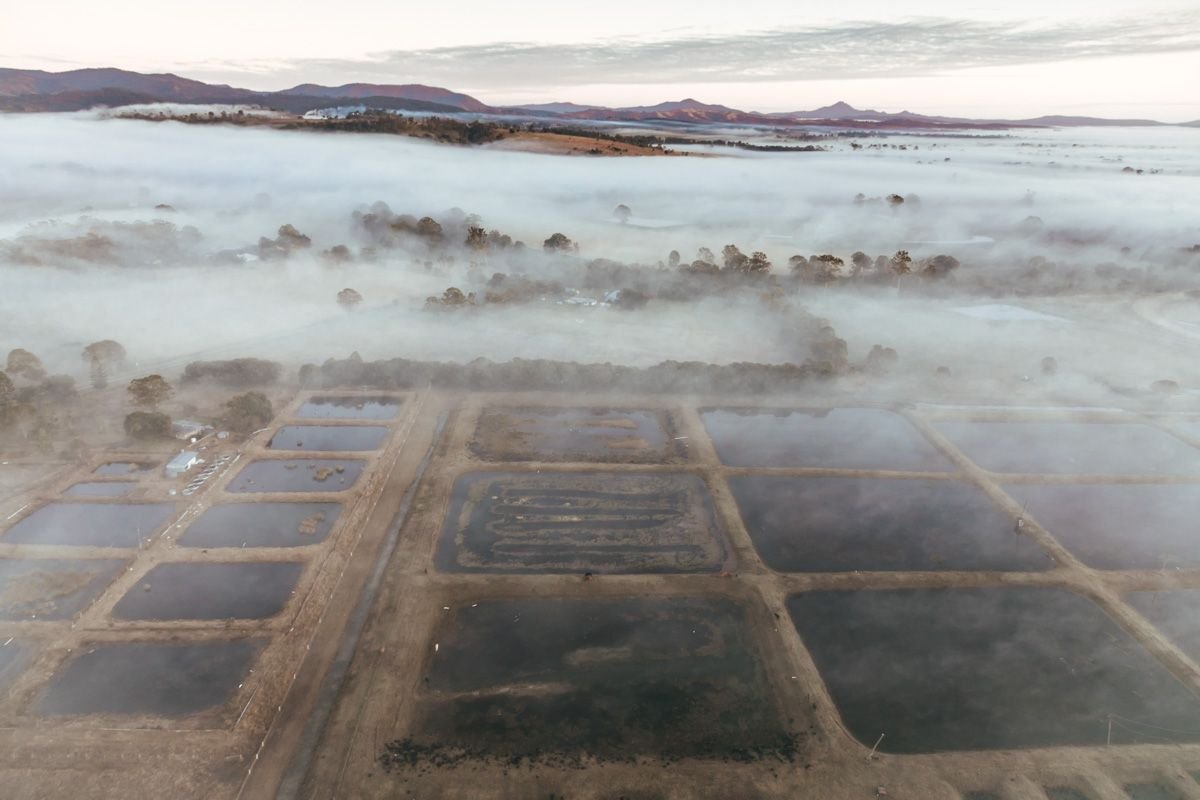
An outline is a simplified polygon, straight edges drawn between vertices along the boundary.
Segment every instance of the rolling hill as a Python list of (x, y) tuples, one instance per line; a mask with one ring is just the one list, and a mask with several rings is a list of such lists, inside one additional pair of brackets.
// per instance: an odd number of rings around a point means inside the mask
[[(255, 104), (296, 114), (327, 107), (363, 105), (370, 107), (444, 114), (460, 113), (536, 117), (542, 119), (641, 123), (652, 122), (705, 125), (801, 126), (845, 128), (849, 126), (884, 130), (927, 129), (997, 129), (1013, 127), (1142, 126), (1165, 125), (1153, 120), (1051, 115), (1022, 120), (976, 119), (923, 115), (907, 111), (893, 112), (857, 108), (843, 101), (810, 110), (766, 113), (742, 110), (689, 98), (654, 105), (611, 108), (561, 102), (505, 107), (491, 106), (467, 94), (440, 87), (417, 84), (352, 83), (336, 86), (307, 83), (276, 92), (261, 92), (219, 84), (211, 84), (170, 74), (147, 74), (112, 68), (81, 69), (62, 72), (0, 68), (0, 111), (38, 112), (79, 110), (156, 102), (204, 104)], [(1200, 128), (1200, 121), (1183, 124)]]

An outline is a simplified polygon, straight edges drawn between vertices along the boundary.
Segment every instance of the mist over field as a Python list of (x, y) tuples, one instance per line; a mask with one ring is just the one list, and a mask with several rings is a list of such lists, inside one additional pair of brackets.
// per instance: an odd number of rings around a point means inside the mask
[[(910, 253), (915, 262), (945, 253), (962, 262), (949, 285), (924, 290), (916, 278), (866, 291), (848, 286), (804, 286), (788, 296), (810, 313), (830, 321), (856, 362), (876, 343), (899, 350), (902, 370), (919, 388), (939, 365), (982, 383), (1028, 377), (1048, 354), (1072, 369), (1057, 382), (1087, 392), (1100, 382), (1143, 387), (1165, 377), (1195, 388), (1194, 361), (1165, 343), (1200, 334), (1195, 304), (1153, 300), (1137, 314), (1133, 295), (1146, 288), (1170, 297), (1197, 286), (1200, 194), (1200, 131), (1179, 128), (1017, 130), (995, 135), (848, 137), (822, 140), (826, 153), (756, 153), (695, 145), (687, 158), (586, 158), (437, 145), (396, 136), (328, 134), (114, 119), (83, 114), (0, 115), (0, 284), (0, 340), (38, 352), (53, 371), (80, 372), (79, 349), (107, 337), (124, 343), (135, 366), (169, 371), (195, 358), (255, 355), (296, 365), (359, 352), (364, 359), (399, 357), (426, 360), (538, 358), (645, 365), (667, 360), (780, 363), (802, 361), (805, 353), (751, 291), (720, 293), (689, 303), (651, 302), (633, 312), (547, 301), (442, 314), (423, 312), (424, 301), (452, 286), (476, 292), (495, 271), (556, 280), (586, 299), (603, 300), (605, 292), (585, 287), (586, 263), (601, 258), (636, 266), (639, 284), (655, 289), (672, 275), (667, 254), (676, 249), (686, 266), (701, 247), (765, 252), (778, 282), (788, 283), (790, 256)], [(430, 216), (447, 226), (446, 251), (435, 253), (414, 241), (381, 248), (353, 218), (381, 200), (397, 215)], [(470, 253), (451, 240), (464, 213), (528, 246), (526, 251)], [(259, 237), (273, 241), (284, 224), (312, 240), (310, 245), (264, 258)], [(542, 241), (558, 231), (578, 243), (578, 254), (543, 256)], [(362, 305), (350, 315), (337, 306), (336, 294), (348, 286), (363, 295)], [(1013, 304), (1042, 317), (997, 322)], [(612, 217), (618, 203), (633, 210), (625, 225)], [(1120, 344), (1120, 361), (1096, 341)], [(345, 259), (327, 255), (344, 244)]]

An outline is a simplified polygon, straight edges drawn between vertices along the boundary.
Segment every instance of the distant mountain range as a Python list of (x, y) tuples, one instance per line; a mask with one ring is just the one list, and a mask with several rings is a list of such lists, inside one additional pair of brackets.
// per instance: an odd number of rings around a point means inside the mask
[[(295, 113), (336, 106), (365, 105), (370, 107), (437, 113), (465, 113), (509, 116), (522, 115), (567, 121), (653, 122), (701, 125), (811, 126), (896, 130), (911, 129), (997, 129), (1020, 127), (1113, 126), (1155, 126), (1167, 124), (1147, 119), (1106, 119), (1090, 117), (1053, 115), (1021, 120), (979, 119), (923, 115), (907, 111), (893, 112), (858, 109), (844, 102), (805, 111), (763, 113), (704, 103), (690, 98), (651, 106), (612, 108), (561, 102), (507, 107), (491, 106), (471, 96), (444, 88), (413, 84), (398, 85), (355, 83), (332, 87), (306, 83), (279, 92), (260, 92), (219, 84), (210, 84), (169, 74), (146, 74), (111, 68), (82, 69), (56, 73), (42, 71), (0, 68), (0, 111), (36, 112), (81, 110), (99, 106), (113, 107), (158, 102), (185, 104), (253, 104)], [(1200, 120), (1184, 125), (1200, 128)]]

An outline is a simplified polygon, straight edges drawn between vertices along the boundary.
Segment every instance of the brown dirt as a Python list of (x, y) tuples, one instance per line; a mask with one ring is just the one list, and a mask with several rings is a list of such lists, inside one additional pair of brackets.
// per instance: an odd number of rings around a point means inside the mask
[[(657, 409), (671, 420), (671, 435), (688, 437), (672, 463), (630, 463), (620, 451), (602, 469), (635, 474), (684, 471), (703, 477), (737, 563), (724, 575), (483, 575), (439, 573), (432, 564), (455, 478), (469, 471), (502, 469), (517, 472), (597, 470), (595, 462), (488, 463), (471, 454), (481, 410), (490, 407), (588, 405), (589, 399), (563, 394), (427, 395), (406, 402), (386, 449), (376, 454), (354, 490), (333, 495), (346, 506), (328, 540), (284, 553), (277, 549), (201, 550), (174, 546), (188, 522), (214, 502), (244, 502), (258, 498), (223, 494), (223, 487), (250, 459), (284, 457), (264, 449), (270, 430), (244, 445), (228, 445), (241, 459), (180, 508), (182, 515), (142, 550), (125, 552), (135, 563), (74, 622), (0, 623), (0, 638), (35, 643), (34, 661), (0, 696), (0, 796), (102, 798), (145, 796), (226, 800), (275, 797), (337, 650), (346, 623), (442, 411), (452, 414), (385, 573), (385, 579), (299, 796), (304, 797), (576, 798), (614, 800), (619, 797), (694, 798), (820, 797), (824, 800), (864, 800), (880, 797), (960, 800), (967, 791), (990, 790), (1007, 800), (1035, 800), (1044, 785), (1074, 785), (1095, 800), (1117, 800), (1122, 783), (1163, 779), (1192, 799), (1200, 793), (1183, 770), (1200, 770), (1200, 745), (1158, 745), (869, 756), (869, 746), (851, 739), (782, 603), (787, 594), (805, 589), (1025, 585), (1066, 587), (1092, 599), (1186, 684), (1200, 692), (1200, 668), (1122, 600), (1124, 590), (1200, 586), (1200, 570), (1101, 573), (1087, 568), (1011, 499), (996, 478), (970, 462), (928, 424), (936, 414), (907, 414), (961, 475), (981, 488), (1055, 558), (1057, 568), (1041, 573), (863, 573), (784, 575), (769, 571), (754, 550), (726, 481), (731, 474), (898, 475), (875, 471), (728, 468), (719, 463), (695, 407), (772, 402), (762, 398), (622, 398), (634, 408)], [(689, 759), (669, 763), (632, 754), (629, 763), (513, 764), (472, 758), (452, 767), (388, 774), (377, 761), (387, 743), (409, 736), (418, 717), (423, 682), (444, 608), (498, 598), (591, 598), (678, 595), (728, 598), (747, 610), (747, 634), (761, 649), (766, 682), (805, 747), (794, 763)], [(207, 639), (262, 635), (272, 640), (242, 688), (213, 714), (181, 720), (119, 717), (48, 720), (31, 715), (29, 707), (56, 668), (87, 642), (152, 638)], [(275, 619), (254, 622), (120, 623), (108, 612), (158, 562), (181, 561), (303, 559), (309, 563), (287, 608)], [(5, 509), (54, 495), (95, 466), (88, 462), (46, 487), (9, 499)], [(175, 485), (154, 473), (141, 480), (150, 498), (163, 499)], [(46, 556), (61, 549), (8, 545), (0, 535), (0, 554)], [(329, 501), (328, 493), (263, 496), (268, 499)], [(112, 557), (113, 551), (71, 547), (71, 557)], [(274, 425), (287, 421), (298, 400), (284, 410)], [(95, 461), (120, 459), (120, 454), (97, 453)], [(860, 405), (853, 396), (833, 404)]]
[(490, 149), (494, 149), (555, 155), (605, 157), (675, 157), (679, 156), (710, 157), (710, 154), (701, 155), (610, 141), (581, 136), (547, 132), (519, 132), (508, 135), (505, 139), (486, 145)]

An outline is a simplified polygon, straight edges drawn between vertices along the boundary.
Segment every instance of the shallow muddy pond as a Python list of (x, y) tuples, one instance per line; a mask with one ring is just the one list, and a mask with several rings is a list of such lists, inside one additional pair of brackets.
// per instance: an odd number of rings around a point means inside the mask
[(1130, 423), (1030, 422), (939, 421), (934, 426), (979, 466), (992, 472), (1017, 473), (1135, 475), (1200, 474), (1200, 450), (1165, 432), (1147, 425)]
[(181, 546), (207, 548), (236, 547), (294, 547), (320, 543), (328, 536), (342, 508), (338, 503), (300, 503), (272, 502), (268, 503), (232, 503), (210, 507), (188, 527), (178, 541)]
[(743, 608), (725, 599), (674, 598), (597, 600), (559, 599), (496, 600), (457, 607), (446, 616), (435, 636), (438, 645), (428, 666), (415, 738), (434, 749), (459, 750), (499, 759), (589, 755), (602, 760), (643, 756), (745, 759), (760, 757), (790, 758), (796, 748), (763, 673)]
[(1200, 540), (1197, 536), (1197, 522), (1200, 518), (1200, 485), (1180, 484), (1164, 485), (1126, 484), (1020, 485), (1005, 486), (1006, 492), (1025, 508), (1028, 514), (1044, 527), (1070, 551), (1088, 565), (1100, 569), (1133, 569), (1200, 568)]
[(464, 475), (456, 482), (437, 552), (437, 567), (446, 571), (495, 572), (656, 573), (717, 571), (728, 565), (731, 550), (718, 523), (706, 485), (699, 476), (679, 474), (483, 472)]
[(368, 451), (378, 449), (386, 439), (389, 429), (381, 426), (290, 425), (281, 427), (274, 435), (268, 445), (269, 449), (280, 450), (332, 451)]
[(97, 467), (93, 472), (94, 475), (101, 476), (132, 476), (142, 473), (149, 472), (155, 468), (156, 464), (148, 462), (108, 462)]
[(669, 437), (667, 412), (597, 408), (501, 408), (483, 410), (471, 446), (472, 451), (482, 459), (492, 461), (579, 461), (661, 463), (682, 452), (681, 441)]
[(0, 559), (0, 620), (53, 620), (70, 618), (84, 609), (108, 586), (127, 565), (127, 561), (119, 559)]
[(1103, 745), (1108, 741), (1110, 716), (1138, 720), (1140, 733), (1112, 725), (1112, 744), (1161, 743), (1164, 735), (1180, 741), (1200, 741), (1200, 700), (1093, 603), (1066, 590), (1038, 587), (979, 588), (809, 592), (790, 596), (787, 607), (806, 648), (811, 653), (848, 730), (868, 748), (884, 733), (880, 749), (892, 753), (919, 753), (936, 751)]
[(385, 396), (322, 396), (311, 398), (303, 403), (296, 412), (295, 417), (305, 419), (345, 419), (386, 420), (394, 418), (403, 402), (402, 399)]
[(182, 562), (155, 565), (116, 605), (112, 615), (118, 619), (159, 620), (257, 619), (274, 616), (284, 608), (305, 566), (300, 562), (262, 562), (216, 563)]
[(130, 482), (123, 482), (108, 481), (104, 482), (82, 482), (74, 484), (64, 491), (65, 496), (117, 497), (127, 495), (137, 484)]
[(0, 640), (0, 691), (5, 690), (24, 670), (33, 660), (34, 651), (31, 644), (6, 636)]
[(64, 545), (106, 547), (136, 547), (166, 523), (175, 514), (175, 505), (167, 503), (121, 503), (53, 502), (39, 508), (13, 525), (3, 536), (3, 540), (10, 543), (45, 545)]
[(1077, 789), (1071, 787), (1057, 786), (1052, 787), (1044, 787), (1043, 790), (1047, 796), (1047, 800), (1092, 800), (1087, 794)]
[(1013, 571), (1049, 569), (1054, 563), (1032, 539), (1016, 532), (1015, 522), (974, 485), (958, 480), (921, 480), (880, 478), (760, 476), (730, 476), (729, 484), (756, 549), (770, 568), (784, 572), (823, 572), (913, 570), (986, 570)]
[(1200, 660), (1200, 589), (1172, 589), (1170, 590), (1130, 592), (1124, 599), (1136, 610), (1148, 619), (1178, 647), (1195, 660)]
[(953, 465), (903, 417), (891, 411), (867, 408), (840, 408), (827, 410), (790, 410), (718, 409), (702, 411), (701, 417), (722, 462), (727, 465), (741, 467), (791, 467), (935, 472), (953, 471)]
[(351, 488), (365, 467), (366, 462), (358, 459), (278, 459), (261, 460), (250, 463), (229, 483), (227, 491), (237, 493), (293, 492), (336, 492)]
[(195, 713), (223, 704), (245, 679), (252, 662), (266, 644), (261, 638), (202, 642), (154, 641), (87, 643), (58, 670), (35, 704), (35, 712), (44, 715), (70, 715), (95, 714), (177, 716)]
[(1155, 782), (1125, 784), (1123, 788), (1130, 800), (1185, 800), (1175, 789), (1164, 784)]

